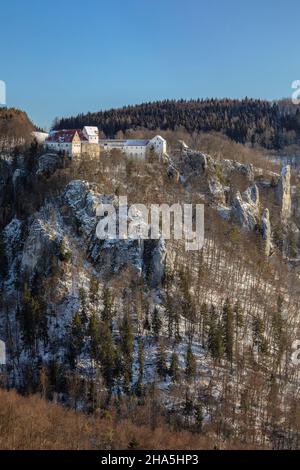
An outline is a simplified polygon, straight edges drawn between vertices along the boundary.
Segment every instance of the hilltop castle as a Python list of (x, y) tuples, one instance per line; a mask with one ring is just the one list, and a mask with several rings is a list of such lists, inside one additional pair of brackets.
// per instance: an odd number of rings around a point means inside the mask
[(148, 151), (152, 151), (160, 157), (167, 152), (167, 141), (158, 135), (150, 139), (99, 139), (99, 132), (97, 127), (91, 126), (84, 126), (83, 130), (78, 129), (51, 131), (44, 141), (44, 145), (47, 150), (60, 151), (68, 155), (72, 158), (77, 158), (82, 155), (87, 154), (95, 156), (99, 156), (101, 149), (108, 152), (115, 149), (119, 150), (128, 156), (144, 159)]

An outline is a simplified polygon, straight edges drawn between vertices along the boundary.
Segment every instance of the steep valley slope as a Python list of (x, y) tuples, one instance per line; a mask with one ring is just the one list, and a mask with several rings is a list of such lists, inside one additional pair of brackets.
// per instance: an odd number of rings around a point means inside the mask
[[(218, 159), (186, 147), (162, 159), (140, 162), (126, 160), (120, 153), (80, 162), (61, 161), (33, 145), (27, 152), (0, 160), (0, 263), (0, 338), (5, 342), (7, 353), (6, 384), (24, 393), (42, 393), (44, 397), (83, 411), (93, 412), (111, 406), (118, 410), (126, 405), (131, 414), (149, 402), (177, 429), (191, 430), (209, 438), (220, 449), (232, 440), (242, 445), (281, 448), (297, 448), (299, 440), (299, 369), (293, 354), (293, 346), (299, 337), (299, 317), (300, 283), (297, 270), (300, 246), (298, 219), (297, 175), (287, 166), (278, 173), (265, 170), (234, 160)], [(205, 204), (205, 245), (200, 251), (186, 251), (182, 240), (100, 240), (96, 237), (97, 207), (104, 202), (117, 205), (118, 195), (127, 195), (129, 203), (160, 204), (186, 203)]]

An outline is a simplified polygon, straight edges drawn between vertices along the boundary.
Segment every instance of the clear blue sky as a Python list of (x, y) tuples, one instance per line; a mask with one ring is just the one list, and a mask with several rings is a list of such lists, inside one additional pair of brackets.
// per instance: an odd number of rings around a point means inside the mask
[(300, 36), (299, 32), (300, 0), (80, 0), (43, 1), (33, 0), (0, 0), (0, 79), (5, 80), (7, 85), (7, 105), (21, 108), (27, 111), (34, 122), (42, 126), (49, 126), (55, 116), (63, 116), (147, 101), (168, 98), (225, 97), (242, 97), (247, 96), (273, 99), (291, 95), (291, 81), (300, 78)]

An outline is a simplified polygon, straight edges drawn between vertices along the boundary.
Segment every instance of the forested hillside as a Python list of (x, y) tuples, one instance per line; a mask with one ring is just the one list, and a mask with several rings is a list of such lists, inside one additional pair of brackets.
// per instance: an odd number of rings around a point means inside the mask
[(24, 138), (26, 139), (35, 128), (35, 127), (25, 112), (18, 109), (12, 108), (0, 108), (0, 141), (4, 139), (11, 139), (18, 140)]
[[(118, 152), (76, 162), (53, 154), (41, 155), (43, 150), (33, 143), (24, 154), (1, 159), (0, 278), (0, 337), (6, 344), (7, 364), (4, 384), (23, 393), (40, 393), (45, 398), (94, 415), (108, 412), (121, 419), (130, 417), (157, 433), (161, 423), (167, 422), (171, 429), (197, 434), (197, 446), (227, 448), (232, 445), (277, 448), (298, 448), (300, 437), (298, 366), (292, 360), (292, 345), (299, 337), (299, 278), (300, 240), (298, 224), (300, 207), (299, 180), (287, 165), (279, 174), (244, 162), (213, 157), (186, 147), (172, 153), (161, 161), (150, 156), (144, 161), (130, 160)], [(96, 237), (97, 207), (105, 202), (118, 205), (118, 195), (127, 195), (129, 204), (205, 203), (205, 243), (200, 251), (185, 251), (184, 240), (153, 239), (139, 240), (124, 239), (100, 240)], [(140, 446), (159, 445), (132, 434)], [(137, 211), (134, 221), (143, 223)]]
[(190, 133), (207, 132), (212, 131), (221, 132), (236, 142), (255, 144), (271, 149), (278, 149), (290, 144), (299, 143), (300, 131), (300, 109), (294, 105), (288, 106), (286, 102), (274, 103), (266, 101), (250, 99), (242, 100), (223, 99), (195, 100), (168, 100), (131, 106), (92, 113), (82, 114), (72, 117), (55, 120), (54, 127), (58, 129), (67, 128), (81, 128), (85, 125), (91, 125), (98, 126), (107, 137), (112, 137), (119, 131), (125, 132), (130, 129), (171, 130), (184, 129)]

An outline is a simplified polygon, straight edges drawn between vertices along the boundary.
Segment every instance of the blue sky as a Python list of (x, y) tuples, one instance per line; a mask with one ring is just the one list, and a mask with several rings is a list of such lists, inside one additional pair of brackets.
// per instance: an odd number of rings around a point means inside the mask
[(0, 80), (5, 80), (7, 87), (7, 105), (18, 107), (27, 111), (36, 124), (49, 127), (55, 116), (62, 116), (166, 98), (231, 97), (240, 98), (246, 96), (274, 99), (291, 95), (291, 82), (300, 78), (300, 37), (299, 30), (300, 0), (157, 0), (66, 0), (62, 1), (12, 0), (0, 0)]

